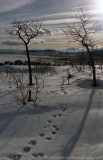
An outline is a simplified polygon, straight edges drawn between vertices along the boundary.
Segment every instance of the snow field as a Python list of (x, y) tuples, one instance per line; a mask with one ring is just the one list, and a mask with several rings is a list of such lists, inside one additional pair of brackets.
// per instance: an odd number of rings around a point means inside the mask
[[(95, 89), (91, 85), (92, 83), (89, 69), (85, 69), (86, 72), (79, 72), (69, 66), (69, 71), (73, 76), (70, 80), (70, 85), (68, 85), (67, 76), (67, 72), (68, 66), (59, 66), (55, 68), (55, 72), (43, 75), (44, 77), (44, 87), (42, 87), (42, 79), (39, 79), (41, 87), (39, 97), (39, 101), (36, 109), (33, 102), (28, 102), (25, 106), (20, 102), (15, 101), (15, 95), (19, 93), (14, 83), (6, 73), (4, 73), (4, 68), (0, 68), (1, 72), (0, 79), (0, 160), (41, 160), (58, 159), (66, 160), (70, 159), (79, 160), (88, 160), (86, 159), (95, 160), (103, 160), (103, 130), (102, 126), (103, 118), (103, 99), (102, 97), (103, 93), (102, 76), (98, 70), (98, 85)], [(24, 78), (24, 82), (27, 83), (28, 79), (28, 75), (25, 71)], [(25, 70), (25, 66), (13, 66), (17, 69), (20, 67)], [(34, 84), (31, 89), (34, 90)]]

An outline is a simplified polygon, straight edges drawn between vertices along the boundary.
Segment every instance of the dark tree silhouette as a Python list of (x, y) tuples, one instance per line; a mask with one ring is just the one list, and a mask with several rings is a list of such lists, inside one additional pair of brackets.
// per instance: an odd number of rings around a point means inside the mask
[(96, 73), (94, 61), (94, 58), (91, 51), (93, 50), (96, 45), (96, 41), (93, 38), (93, 33), (94, 35), (99, 28), (97, 27), (91, 14), (84, 12), (83, 11), (81, 8), (80, 10), (76, 16), (75, 18), (76, 20), (77, 21), (71, 24), (65, 24), (64, 28), (63, 29), (64, 34), (68, 37), (70, 43), (71, 42), (79, 42), (80, 45), (85, 48), (90, 58), (90, 64), (92, 68), (93, 76), (93, 86), (96, 86)]
[(22, 40), (23, 44), (24, 43), (27, 55), (28, 62), (29, 78), (29, 85), (32, 85), (32, 73), (30, 59), (29, 51), (28, 46), (32, 39), (36, 38), (39, 34), (42, 24), (42, 22), (35, 21), (27, 22), (29, 21), (23, 22), (22, 22), (15, 20), (13, 23), (13, 29), (9, 32), (10, 34), (10, 35), (19, 37), (17, 38), (21, 40)]

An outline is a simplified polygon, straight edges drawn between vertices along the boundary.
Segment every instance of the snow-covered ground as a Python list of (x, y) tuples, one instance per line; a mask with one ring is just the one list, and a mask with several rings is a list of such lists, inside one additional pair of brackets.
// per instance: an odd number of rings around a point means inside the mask
[[(91, 72), (86, 69), (85, 72), (79, 72), (75, 69), (69, 66), (69, 71), (72, 76), (70, 79), (70, 83), (68, 86), (67, 75), (67, 70), (68, 66), (59, 66), (54, 68), (55, 72), (49, 73), (44, 75), (44, 87), (40, 90), (39, 101), (37, 108), (34, 108), (34, 104), (31, 102), (29, 102), (25, 105), (18, 103), (15, 98), (18, 93), (15, 85), (12, 81), (12, 78), (4, 72), (3, 65), (0, 68), (1, 75), (0, 73), (0, 160), (103, 160), (103, 87), (102, 74), (97, 71), (98, 84), (96, 88), (92, 87)], [(24, 79), (28, 80), (27, 73), (25, 72)], [(25, 66), (20, 67), (25, 70)]]

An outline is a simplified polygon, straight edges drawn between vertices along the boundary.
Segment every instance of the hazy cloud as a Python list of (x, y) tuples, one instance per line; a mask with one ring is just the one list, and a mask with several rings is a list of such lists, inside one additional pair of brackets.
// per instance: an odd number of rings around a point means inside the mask
[(13, 10), (20, 7), (32, 2), (36, 0), (0, 0), (0, 12), (3, 12)]
[(41, 39), (35, 39), (33, 42), (33, 44), (45, 44), (46, 43), (45, 40)]
[[(8, 45), (8, 49), (10, 45), (22, 45), (21, 43), (13, 42), (8, 39), (4, 38), (7, 36), (10, 37), (10, 35), (7, 35), (6, 31), (4, 30), (8, 30), (12, 25), (11, 24), (15, 17), (18, 20), (22, 21), (29, 20), (37, 19), (38, 20), (43, 20), (43, 24), (42, 27), (43, 27), (40, 31), (40, 36), (41, 40), (39, 40), (31, 41), (35, 44), (40, 44), (44, 46), (45, 41), (41, 39), (45, 36), (45, 40), (47, 35), (48, 37), (53, 44), (56, 49), (55, 45), (56, 46), (62, 48), (66, 45), (63, 46), (58, 42), (57, 37), (59, 35), (61, 36), (63, 33), (61, 29), (62, 25), (65, 23), (71, 23), (74, 21), (74, 17), (80, 7), (81, 7), (86, 11), (90, 11), (91, 14), (95, 10), (92, 6), (96, 4), (94, 3), (99, 1), (95, 0), (49, 0), (0, 0), (0, 34), (1, 36), (0, 41), (1, 39), (1, 44), (6, 45)], [(99, 22), (102, 26), (103, 22), (101, 20), (102, 15), (97, 17)], [(74, 51), (77, 50), (73, 48), (69, 48), (68, 51), (72, 50)], [(56, 39), (54, 43), (54, 41), (51, 41), (52, 37)], [(94, 12), (94, 17), (96, 17), (97, 13), (95, 12)], [(59, 43), (57, 45), (55, 43)], [(99, 19), (100, 16), (100, 20)]]
[(19, 11), (19, 13), (24, 13), (25, 11), (25, 14), (30, 13), (37, 12), (41, 14), (42, 13), (48, 14), (53, 13), (65, 11), (69, 11), (71, 7), (72, 8), (79, 7), (87, 5), (90, 5), (94, 3), (96, 1), (94, 0), (84, 0), (86, 1), (82, 0), (71, 0), (73, 1), (69, 0), (0, 0), (0, 12), (4, 12), (12, 10), (21, 8)]
[(51, 29), (43, 28), (40, 30), (40, 35), (53, 35), (53, 31)]
[(7, 45), (11, 45), (15, 46), (19, 45), (23, 45), (23, 43), (16, 42), (10, 41), (3, 41), (2, 44)]
[(50, 36), (55, 35), (59, 35), (63, 34), (62, 30), (60, 28), (59, 26), (59, 28), (51, 29), (46, 28), (42, 28), (40, 31), (40, 35), (41, 35), (48, 36), (46, 35)]

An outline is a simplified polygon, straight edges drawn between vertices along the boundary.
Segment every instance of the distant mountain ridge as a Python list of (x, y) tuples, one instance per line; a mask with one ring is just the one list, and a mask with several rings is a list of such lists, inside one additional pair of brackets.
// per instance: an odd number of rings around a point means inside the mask
[[(76, 55), (79, 54), (77, 55), (81, 54), (85, 53), (85, 54), (88, 52), (84, 51), (76, 51), (78, 52), (74, 51), (70, 52), (71, 51), (63, 51), (48, 49), (44, 49), (46, 50), (29, 50), (30, 54), (38, 56), (48, 56), (46, 55), (51, 56), (55, 55), (53, 56), (60, 55), (74, 55), (74, 54)], [(26, 51), (25, 50), (21, 50), (7, 49), (0, 49), (0, 54), (26, 54)], [(92, 51), (93, 55), (99, 57), (97, 56), (103, 57), (103, 48), (99, 49), (97, 49)]]
[[(29, 50), (30, 54), (39, 55), (63, 55), (64, 53), (64, 55), (69, 53), (66, 51), (61, 51), (49, 49), (45, 49), (47, 50)], [(13, 54), (17, 53), (20, 54), (24, 54), (27, 52), (25, 50), (21, 50), (7, 49), (0, 49), (0, 53), (3, 54), (8, 53)]]

